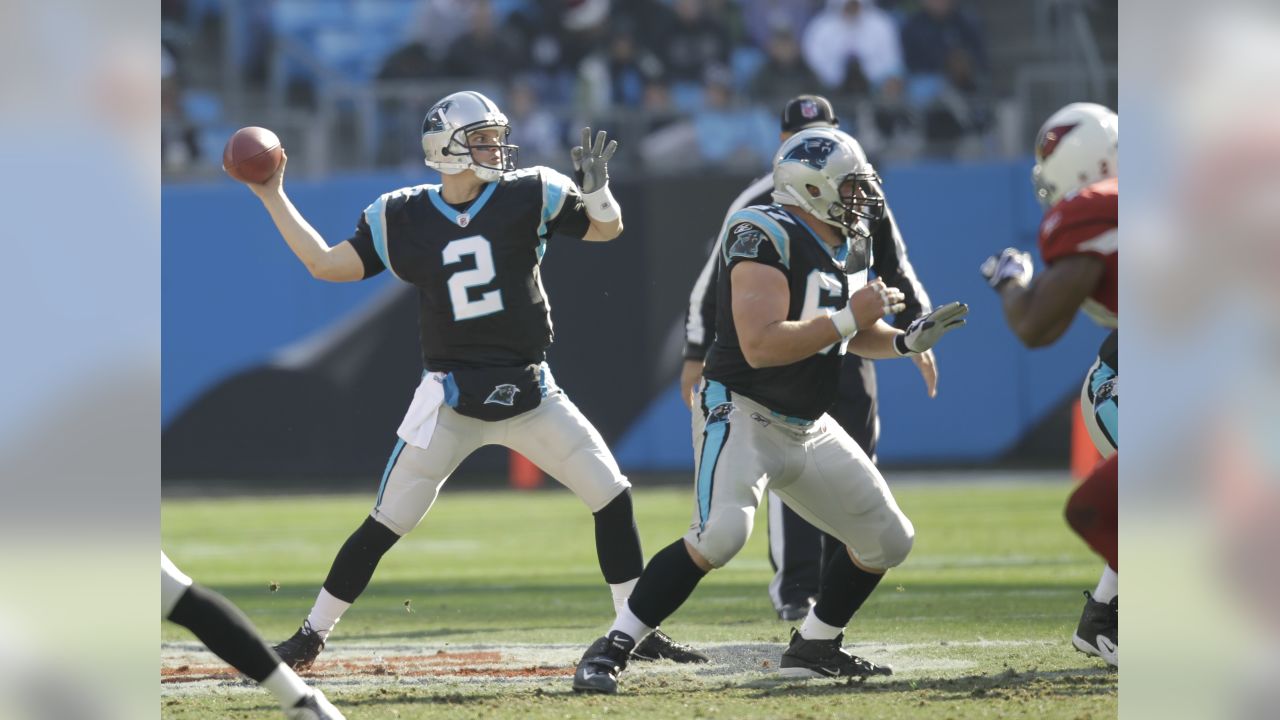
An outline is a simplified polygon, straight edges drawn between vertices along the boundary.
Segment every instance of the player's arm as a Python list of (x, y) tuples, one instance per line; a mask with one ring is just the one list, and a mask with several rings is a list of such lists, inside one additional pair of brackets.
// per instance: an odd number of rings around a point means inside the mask
[(291, 202), (283, 188), (283, 179), (288, 154), (282, 156), (280, 167), (275, 174), (261, 184), (245, 183), (262, 202), (283, 238), (293, 252), (315, 278), (335, 282), (348, 282), (361, 280), (365, 277), (364, 264), (356, 251), (348, 241), (331, 248), (324, 239), (306, 220)]
[[(877, 277), (884, 279), (888, 285), (901, 289), (904, 295), (904, 310), (895, 315), (893, 325), (904, 330), (913, 321), (932, 310), (931, 301), (908, 258), (906, 247), (892, 211), (886, 200), (884, 217), (874, 228), (872, 237), (873, 259), (872, 268)], [(938, 371), (936, 359), (932, 351), (912, 355), (912, 360), (920, 372), (930, 398), (937, 397)]]
[[(848, 350), (868, 359), (887, 359), (897, 357), (914, 357), (929, 353), (943, 335), (966, 324), (968, 305), (958, 302), (950, 302), (915, 320), (903, 332), (880, 320), (864, 330), (859, 330), (849, 343)], [(833, 321), (839, 319), (839, 315), (832, 315)]]
[(1010, 328), (1025, 345), (1033, 348), (1048, 345), (1057, 340), (1069, 327), (1077, 310), (1096, 288), (1105, 271), (1105, 260), (1094, 255), (1076, 254), (1056, 260), (1042, 273), (1031, 280), (1029, 256), (1025, 258), (1025, 271), (1017, 272), (1006, 270), (1004, 276), (997, 274), (993, 277), (997, 291), (1000, 295), (1005, 316)]
[(590, 128), (585, 126), (582, 131), (582, 144), (573, 148), (571, 154), (584, 206), (590, 224), (582, 239), (589, 241), (609, 241), (619, 236), (623, 229), (621, 210), (608, 187), (607, 164), (617, 150), (617, 140), (608, 141), (606, 131), (598, 131), (593, 143)]
[(718, 243), (713, 243), (711, 251), (691, 292), (686, 319), (686, 338), (682, 354), (683, 360), (680, 378), (681, 396), (687, 406), (692, 408), (692, 391), (702, 376), (704, 362), (709, 345), (715, 338), (716, 304), (716, 279), (720, 255)]
[(782, 366), (794, 363), (810, 356), (856, 332), (856, 327), (871, 327), (901, 302), (901, 293), (893, 288), (887, 288), (878, 280), (861, 289), (850, 298), (849, 305), (834, 316), (821, 315), (805, 320), (787, 321), (790, 302), (790, 293), (785, 273), (776, 267), (756, 262), (739, 262), (731, 267), (733, 316), (741, 349), (746, 360), (754, 368)]

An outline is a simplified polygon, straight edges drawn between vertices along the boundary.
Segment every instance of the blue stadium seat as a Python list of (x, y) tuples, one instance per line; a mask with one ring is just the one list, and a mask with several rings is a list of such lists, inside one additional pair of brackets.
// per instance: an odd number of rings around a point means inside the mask
[(918, 73), (908, 76), (906, 83), (906, 96), (909, 104), (918, 108), (926, 107), (932, 104), (941, 94), (946, 87), (946, 80), (941, 74)]
[(386, 36), (389, 42), (397, 46), (401, 44), (410, 30), (416, 11), (416, 3), (412, 0), (356, 0), (352, 6), (352, 23), (360, 32), (375, 33)]
[(219, 123), (223, 120), (223, 107), (222, 100), (219, 94), (207, 90), (189, 89), (183, 92), (181, 100), (183, 113), (187, 120), (198, 126), (207, 126)]
[(751, 46), (740, 46), (733, 50), (730, 61), (734, 87), (737, 92), (742, 93), (746, 91), (760, 69), (766, 63), (766, 55), (760, 50)]
[(701, 83), (689, 81), (680, 81), (672, 84), (670, 90), (672, 105), (679, 111), (683, 113), (693, 113), (703, 109), (705, 102), (704, 89)]
[(197, 129), (196, 142), (199, 154), (199, 163), (203, 166), (215, 170), (221, 171), (222, 165), (222, 155), (226, 142), (238, 128), (229, 126), (220, 126), (216, 125)]
[(273, 31), (277, 34), (290, 36), (301, 39), (309, 35), (317, 27), (318, 23), (311, 0), (276, 0), (271, 7), (271, 20)]
[(327, 66), (353, 77), (363, 77), (368, 67), (366, 60), (369, 54), (366, 39), (361, 33), (344, 26), (320, 28), (315, 34), (313, 47), (318, 58)]

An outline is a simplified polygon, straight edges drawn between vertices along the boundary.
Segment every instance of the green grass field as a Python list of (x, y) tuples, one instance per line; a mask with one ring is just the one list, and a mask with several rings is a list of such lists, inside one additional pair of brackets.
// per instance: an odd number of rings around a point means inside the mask
[[(729, 567), (713, 573), (663, 628), (678, 639), (704, 646), (714, 658), (708, 666), (632, 663), (617, 697), (577, 696), (570, 689), (571, 668), (582, 651), (612, 621), (611, 599), (596, 566), (590, 513), (571, 495), (559, 489), (535, 493), (469, 492), (455, 479), (422, 525), (387, 554), (370, 587), (338, 626), (311, 679), (352, 718), (985, 718), (1105, 718), (1116, 716), (1116, 676), (1098, 661), (1075, 652), (1068, 642), (1083, 603), (1081, 591), (1092, 587), (1102, 566), (1063, 524), (1060, 512), (1068, 487), (1062, 483), (917, 482), (897, 485), (894, 492), (917, 528), (916, 548), (904, 566), (892, 572), (851, 624), (845, 641), (859, 654), (895, 666), (895, 677), (858, 684), (839, 681), (783, 682), (773, 674), (790, 626), (774, 617), (765, 589), (770, 578), (763, 519), (748, 546)], [(304, 617), (338, 547), (368, 512), (370, 495), (169, 500), (162, 505), (163, 548), (184, 571), (237, 602), (273, 643), (290, 635)], [(278, 718), (272, 697), (224, 670), (181, 627), (163, 625), (161, 701), (165, 719)], [(637, 489), (636, 508), (646, 552), (651, 554), (684, 533), (691, 510), (687, 488)]]

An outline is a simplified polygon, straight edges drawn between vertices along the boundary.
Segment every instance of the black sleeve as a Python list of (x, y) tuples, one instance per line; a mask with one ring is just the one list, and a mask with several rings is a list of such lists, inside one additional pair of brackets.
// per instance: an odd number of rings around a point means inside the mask
[(872, 270), (887, 286), (899, 288), (905, 295), (905, 310), (894, 317), (893, 326), (903, 330), (915, 319), (932, 310), (931, 301), (908, 259), (905, 245), (893, 215), (886, 202), (886, 215), (877, 225), (872, 236), (873, 258)]
[(718, 243), (713, 242), (707, 259), (692, 290), (686, 315), (686, 338), (683, 353), (684, 360), (703, 360), (715, 336), (716, 303), (717, 295), (716, 288), (720, 256)]
[(363, 278), (367, 279), (380, 273), (386, 268), (375, 250), (371, 230), (364, 214), (361, 214), (356, 227), (355, 233), (347, 240), (356, 251), (362, 261), (364, 268)]

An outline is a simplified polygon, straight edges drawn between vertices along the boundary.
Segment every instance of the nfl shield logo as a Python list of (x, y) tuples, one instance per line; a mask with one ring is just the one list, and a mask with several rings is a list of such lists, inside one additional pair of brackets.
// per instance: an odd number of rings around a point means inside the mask
[(470, 218), (469, 214), (465, 213), (457, 215), (456, 221), (459, 227), (465, 227), (469, 224)]
[(800, 110), (803, 117), (810, 120), (816, 118), (819, 113), (818, 108), (815, 102), (811, 100), (803, 100), (800, 105)]

